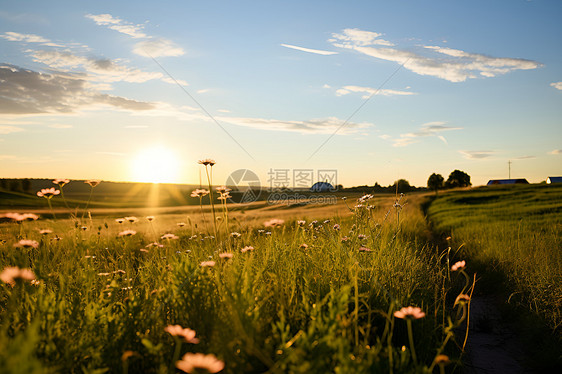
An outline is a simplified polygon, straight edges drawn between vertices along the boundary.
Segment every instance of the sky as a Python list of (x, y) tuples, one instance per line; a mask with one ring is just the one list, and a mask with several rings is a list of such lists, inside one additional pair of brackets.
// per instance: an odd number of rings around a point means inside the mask
[(199, 183), (202, 169), (197, 160), (212, 158), (218, 163), (212, 168), (215, 184), (223, 184), (231, 173), (244, 168), (255, 172), (262, 185), (277, 183), (295, 184), (298, 172), (309, 171), (314, 183), (330, 170), (333, 182), (344, 186), (390, 184), (402, 177), (415, 186), (425, 186), (432, 172), (448, 176), (455, 168), (470, 174), (473, 185), (482, 185), (492, 178), (527, 178), (532, 184), (562, 173), (562, 3), (557, 1), (309, 1), (139, 1), (132, 2), (25, 1), (4, 3), (0, 11), (0, 178), (58, 178), (156, 182)]

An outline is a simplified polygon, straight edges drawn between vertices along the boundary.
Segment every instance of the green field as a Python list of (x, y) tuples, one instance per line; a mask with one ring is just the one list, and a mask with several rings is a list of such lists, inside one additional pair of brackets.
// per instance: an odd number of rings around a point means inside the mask
[(484, 187), (472, 190), (450, 192), (436, 198), (428, 209), (428, 214), (436, 232), (451, 233), (453, 251), (462, 245), (457, 256), (465, 256), (475, 263), (482, 271), (501, 275), (506, 280), (499, 286), (505, 288), (509, 302), (523, 305), (546, 320), (551, 329), (560, 336), (562, 323), (562, 185), (523, 185)]
[[(461, 350), (455, 345), (452, 328), (461, 324), (458, 311), (465, 304), (453, 307), (454, 295), (445, 295), (463, 278), (461, 274), (449, 274), (445, 259), (436, 257), (416, 195), (406, 205), (394, 206), (394, 197), (371, 198), (356, 207), (355, 198), (324, 206), (270, 206), (258, 202), (243, 209), (231, 205), (228, 213), (217, 206), (218, 223), (215, 236), (210, 210), (194, 208), (159, 214), (150, 222), (140, 215), (137, 223), (116, 223), (117, 211), (69, 218), (0, 223), (0, 266), (32, 269), (36, 279), (31, 285), (26, 279), (0, 284), (0, 366), (11, 372), (147, 372), (174, 372), (177, 359), (187, 352), (213, 354), (225, 363), (224, 373), (249, 373), (341, 373), (396, 372), (440, 370), (434, 359), (439, 353), (447, 353), (456, 364)], [(166, 326), (177, 325), (195, 330), (199, 344), (186, 343), (165, 331)], [(426, 315), (419, 319), (403, 319), (393, 314), (405, 306), (418, 306)], [(272, 218), (285, 219), (279, 227), (268, 227), (263, 223)], [(21, 239), (35, 240), (38, 248), (17, 246)], [(161, 239), (167, 232), (175, 234), (177, 239)], [(127, 230), (135, 230), (132, 236), (118, 236)], [(49, 229), (53, 232), (41, 235), (39, 229)], [(232, 253), (232, 259), (220, 257), (224, 253)]]

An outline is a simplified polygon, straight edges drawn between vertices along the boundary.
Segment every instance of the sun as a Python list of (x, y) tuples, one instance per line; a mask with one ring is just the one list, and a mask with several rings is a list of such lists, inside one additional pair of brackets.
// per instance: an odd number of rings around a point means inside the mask
[(162, 146), (148, 148), (143, 150), (136, 155), (132, 162), (132, 172), (133, 180), (137, 182), (154, 183), (178, 183), (179, 163), (177, 156), (170, 150)]

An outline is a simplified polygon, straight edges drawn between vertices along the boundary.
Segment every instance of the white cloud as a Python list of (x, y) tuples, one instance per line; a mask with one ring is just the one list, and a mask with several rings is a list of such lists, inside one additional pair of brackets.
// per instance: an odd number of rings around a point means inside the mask
[(331, 88), (331, 86), (327, 84), (324, 84), (322, 87), (322, 88), (329, 89)]
[(73, 126), (69, 124), (52, 124), (47, 127), (58, 129), (64, 129), (73, 128)]
[(175, 80), (167, 76), (166, 76), (161, 79), (161, 80), (167, 83), (174, 84), (178, 84), (178, 83), (183, 86), (187, 86), (189, 85), (186, 81), (179, 79), (175, 79)]
[[(316, 119), (301, 121), (289, 121), (273, 119), (251, 118), (229, 117), (217, 117), (220, 121), (240, 126), (249, 127), (263, 130), (280, 131), (286, 131), (313, 134), (331, 134), (338, 130), (344, 122), (343, 120), (333, 117), (322, 119)], [(370, 123), (356, 123), (348, 122), (337, 134), (350, 134), (372, 126)]]
[(408, 91), (404, 91), (388, 89), (380, 89), (378, 90), (373, 88), (349, 85), (336, 90), (336, 95), (341, 96), (346, 95), (350, 93), (367, 93), (361, 97), (365, 100), (373, 95), (391, 96), (398, 95), (415, 95), (416, 93)]
[(391, 136), (387, 134), (381, 134), (383, 135), (379, 135), (379, 139), (380, 138), (384, 140), (387, 140), (391, 138)]
[(437, 121), (423, 124), (417, 132), (401, 134), (399, 138), (393, 140), (395, 147), (401, 147), (418, 142), (418, 138), (425, 137), (435, 136), (447, 144), (446, 139), (440, 133), (444, 131), (461, 130), (463, 127), (457, 127), (445, 126), (446, 122)]
[(487, 158), (491, 157), (496, 152), (492, 151), (459, 151), (459, 153), (463, 154), (464, 158), (474, 160)]
[[(0, 134), (4, 134), (3, 135), (12, 133), (24, 131), (24, 130), (18, 127), (5, 125), (0, 125)], [(1, 106), (1, 102), (0, 100), (0, 104)]]
[(0, 37), (1, 37), (9, 41), (15, 41), (13, 42), (19, 41), (27, 43), (47, 43), (51, 41), (40, 36), (33, 34), (23, 34), (15, 32), (5, 32), (4, 34), (0, 35)]
[(143, 41), (136, 43), (133, 52), (139, 55), (146, 57), (151, 57), (155, 58), (159, 57), (176, 56), (180, 56), (185, 54), (185, 51), (180, 47), (175, 44), (171, 41), (167, 39), (161, 38), (156, 39), (152, 39)]
[(196, 91), (198, 94), (202, 94), (207, 93), (211, 91), (211, 89), (207, 88), (205, 89), (200, 89)]
[(549, 85), (559, 90), (562, 90), (562, 82), (554, 82)]
[(313, 49), (301, 47), (296, 46), (287, 44), (281, 44), (281, 46), (288, 48), (297, 50), (310, 53), (322, 55), (331, 55), (338, 54), (338, 52), (329, 51)]
[(517, 70), (526, 70), (538, 68), (542, 65), (532, 60), (513, 58), (493, 57), (475, 53), (471, 53), (456, 49), (434, 46), (423, 46), (422, 50), (418, 52), (396, 48), (380, 47), (376, 45), (392, 46), (391, 43), (377, 39), (381, 34), (354, 29), (346, 29), (342, 34), (332, 33), (333, 38), (329, 40), (334, 46), (353, 50), (371, 57), (388, 61), (404, 64), (404, 68), (421, 75), (433, 76), (453, 82), (460, 82), (479, 77), (491, 77)]
[(52, 68), (59, 69), (75, 69), (80, 68), (90, 75), (82, 78), (105, 82), (103, 83), (121, 81), (139, 83), (145, 82), (154, 79), (159, 79), (163, 78), (163, 74), (158, 72), (144, 72), (138, 69), (130, 68), (117, 63), (109, 59), (97, 59), (89, 57), (78, 56), (69, 52), (61, 52), (54, 50), (49, 51), (45, 50), (31, 52), (35, 61), (45, 64)]
[(548, 153), (554, 155), (558, 154), (562, 154), (562, 149), (556, 149)]
[(97, 15), (87, 14), (86, 17), (93, 20), (97, 25), (107, 26), (108, 28), (130, 36), (134, 38), (146, 38), (147, 36), (143, 31), (144, 25), (135, 25), (113, 16), (109, 14), (101, 14)]
[(224, 113), (229, 113), (232, 111), (225, 109), (218, 109), (217, 112)]

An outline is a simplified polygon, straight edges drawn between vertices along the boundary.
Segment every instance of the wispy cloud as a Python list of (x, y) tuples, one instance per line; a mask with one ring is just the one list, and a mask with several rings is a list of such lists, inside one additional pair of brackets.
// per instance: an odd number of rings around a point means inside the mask
[(532, 155), (528, 155), (526, 156), (520, 156), (513, 159), (516, 160), (520, 160), (531, 159), (535, 159), (536, 157)]
[[(24, 130), (18, 127), (6, 125), (0, 125), (0, 134), (4, 135), (7, 134), (24, 131)], [(0, 105), (2, 105), (2, 100), (4, 100), (0, 98)]]
[(476, 160), (488, 158), (492, 156), (496, 153), (493, 151), (462, 151), (462, 150), (458, 152), (460, 153), (465, 157), (463, 158), (469, 159)]
[(346, 95), (352, 93), (366, 93), (362, 96), (363, 100), (368, 98), (375, 94), (384, 96), (407, 95), (416, 95), (416, 93), (410, 91), (406, 91), (387, 89), (380, 89), (378, 90), (374, 88), (357, 86), (351, 85), (342, 87), (335, 92), (337, 96), (341, 96)]
[(137, 25), (123, 20), (110, 14), (98, 14), (100, 15), (87, 14), (86, 18), (92, 19), (97, 25), (106, 26), (111, 29), (130, 36), (134, 38), (146, 38), (147, 36), (143, 31), (145, 25), (137, 24)]
[(445, 122), (440, 121), (424, 123), (417, 132), (401, 134), (399, 138), (393, 140), (393, 145), (396, 147), (401, 147), (416, 143), (420, 140), (418, 138), (434, 136), (438, 138), (447, 144), (446, 139), (440, 133), (445, 131), (460, 130), (463, 128), (461, 127), (457, 127), (447, 126)]
[[(340, 119), (333, 117), (322, 119), (316, 119), (301, 121), (291, 121), (272, 119), (252, 118), (230, 117), (223, 116), (216, 118), (220, 121), (240, 126), (249, 127), (263, 130), (296, 132), (308, 134), (332, 134), (339, 128), (344, 121)], [(338, 134), (350, 134), (372, 126), (370, 123), (356, 123), (348, 122), (344, 128)]]
[(453, 82), (459, 82), (478, 77), (491, 77), (517, 70), (526, 70), (538, 68), (542, 64), (530, 60), (515, 58), (493, 57), (476, 53), (471, 53), (456, 49), (434, 46), (423, 46), (417, 51), (395, 48), (390, 48), (394, 44), (379, 38), (381, 34), (355, 29), (345, 29), (340, 33), (334, 33), (329, 41), (336, 47), (353, 50), (371, 57), (402, 64), (407, 62), (403, 67), (421, 75), (433, 76)]
[(151, 39), (143, 41), (136, 43), (133, 49), (133, 52), (141, 56), (157, 58), (157, 57), (180, 56), (185, 54), (184, 49), (178, 46), (170, 40), (162, 38), (156, 39)]
[(15, 32), (5, 32), (4, 34), (0, 34), (0, 38), (6, 39), (6, 40), (14, 42), (29, 43), (39, 43), (44, 46), (59, 47), (65, 47), (61, 44), (52, 42), (52, 41), (41, 36), (33, 34), (23, 34)]
[(32, 52), (34, 61), (42, 63), (56, 69), (62, 69), (67, 72), (71, 71), (76, 72), (76, 68), (81, 70), (89, 75), (81, 78), (106, 82), (116, 82), (121, 81), (139, 83), (145, 82), (154, 79), (159, 79), (163, 78), (163, 74), (159, 72), (145, 72), (138, 69), (127, 67), (112, 60), (108, 59), (98, 59), (90, 57), (85, 57), (74, 54), (70, 52), (62, 52), (55, 50), (41, 50)]
[(281, 46), (288, 48), (297, 50), (310, 53), (322, 55), (331, 55), (338, 54), (338, 52), (321, 50), (313, 49), (302, 47), (286, 44), (281, 44)]
[(554, 82), (549, 85), (559, 90), (562, 90), (562, 82)]
[(556, 150), (552, 150), (552, 151), (548, 153), (554, 155), (558, 154), (562, 154), (562, 149), (554, 149)]

